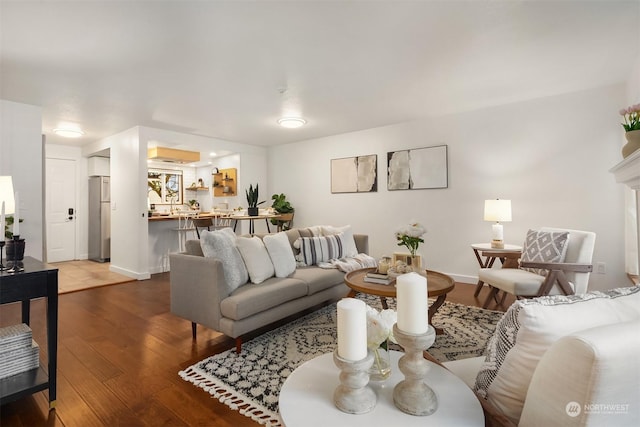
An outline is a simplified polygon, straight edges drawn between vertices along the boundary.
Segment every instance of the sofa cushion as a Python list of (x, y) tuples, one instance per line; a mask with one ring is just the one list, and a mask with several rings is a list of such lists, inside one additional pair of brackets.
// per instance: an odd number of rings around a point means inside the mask
[[(640, 352), (640, 319), (612, 324), (583, 330), (561, 338), (553, 344), (541, 359), (529, 386), (519, 426), (550, 426), (560, 424), (564, 426), (622, 425), (631, 426), (640, 426), (640, 386), (640, 360), (638, 356)], [(573, 402), (575, 411), (568, 414), (567, 409), (569, 402)], [(595, 408), (589, 408), (594, 404)]]
[[(568, 246), (567, 241), (570, 234), (566, 231), (544, 231), (528, 230), (523, 247), (521, 262), (550, 262), (559, 263), (564, 262), (566, 251)], [(546, 275), (548, 270), (543, 269), (523, 268), (523, 269), (539, 275)]]
[(344, 273), (337, 269), (325, 269), (317, 267), (301, 267), (296, 269), (294, 273), (291, 277), (300, 280), (306, 284), (308, 289), (308, 295), (311, 295), (344, 282)]
[(259, 284), (274, 275), (274, 267), (264, 243), (259, 237), (254, 236), (252, 237), (238, 237), (236, 240), (236, 245), (246, 266), (251, 282), (255, 284)]
[(358, 254), (358, 250), (355, 242), (351, 225), (347, 225), (340, 227), (326, 226), (322, 226), (322, 232), (324, 236), (336, 235), (342, 233), (344, 245), (343, 252), (343, 257), (354, 257)]
[(517, 424), (522, 410), (530, 381), (539, 361), (549, 347), (561, 337), (584, 329), (636, 319), (640, 317), (640, 286), (578, 295), (565, 295), (548, 296), (527, 300), (516, 301), (509, 309), (498, 323), (496, 330), (488, 343), (485, 361), (477, 376), (474, 390), (480, 396), (486, 399), (503, 413), (513, 422)]
[(221, 230), (214, 231), (202, 231), (200, 241), (204, 257), (216, 258), (222, 261), (226, 287), (225, 291), (226, 295), (230, 293), (248, 280), (248, 273), (241, 255), (237, 248), (234, 240), (228, 233)]
[(302, 237), (298, 240), (300, 249), (300, 253), (298, 256), (298, 261), (307, 266), (314, 265), (334, 259), (338, 259), (343, 257), (343, 249), (344, 245), (343, 238), (343, 234), (336, 234), (338, 235), (314, 237)]
[(234, 320), (239, 320), (269, 309), (294, 299), (304, 297), (307, 293), (307, 286), (299, 280), (291, 278), (271, 278), (263, 282), (260, 286), (244, 285), (237, 289), (220, 303), (221, 314), (225, 317)]
[(267, 250), (275, 271), (275, 277), (287, 277), (295, 271), (296, 267), (296, 262), (290, 242), (286, 233), (284, 232), (280, 232), (275, 234), (266, 236), (262, 239)]

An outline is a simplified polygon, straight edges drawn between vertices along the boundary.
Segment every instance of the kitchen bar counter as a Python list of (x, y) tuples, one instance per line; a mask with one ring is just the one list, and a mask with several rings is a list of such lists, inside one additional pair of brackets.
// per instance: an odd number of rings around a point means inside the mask
[[(174, 220), (178, 220), (179, 215), (175, 214), (171, 214), (169, 215), (154, 215), (148, 218), (149, 221), (161, 221)], [(223, 215), (219, 213), (205, 212), (195, 213), (195, 210), (192, 217), (203, 218), (212, 218), (216, 216), (220, 216)], [(186, 214), (189, 211), (185, 211)], [(183, 213), (183, 218), (185, 216)]]

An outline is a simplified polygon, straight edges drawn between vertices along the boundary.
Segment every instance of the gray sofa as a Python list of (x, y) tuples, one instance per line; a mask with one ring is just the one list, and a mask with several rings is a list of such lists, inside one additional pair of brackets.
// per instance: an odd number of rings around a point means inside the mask
[[(236, 350), (240, 352), (243, 335), (324, 302), (345, 297), (350, 289), (344, 284), (344, 273), (336, 269), (324, 269), (316, 266), (298, 267), (293, 274), (284, 278), (272, 277), (259, 284), (247, 283), (228, 294), (221, 261), (215, 258), (204, 257), (199, 240), (188, 240), (186, 244), (186, 252), (170, 254), (170, 305), (172, 313), (192, 322), (192, 335), (196, 338), (196, 325), (200, 324), (236, 339)], [(368, 253), (368, 235), (354, 234), (354, 239), (359, 253)], [(294, 242), (301, 236), (298, 228), (285, 231), (295, 253)]]

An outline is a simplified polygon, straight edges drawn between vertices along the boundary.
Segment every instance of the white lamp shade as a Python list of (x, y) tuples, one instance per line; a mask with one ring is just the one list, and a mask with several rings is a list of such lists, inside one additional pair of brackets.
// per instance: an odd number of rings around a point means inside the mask
[(0, 176), (0, 206), (4, 200), (5, 206), (5, 215), (15, 214), (15, 203), (13, 185), (11, 176)]
[(511, 205), (511, 200), (504, 200), (496, 199), (494, 200), (485, 200), (484, 217), (484, 221), (507, 222), (512, 220)]

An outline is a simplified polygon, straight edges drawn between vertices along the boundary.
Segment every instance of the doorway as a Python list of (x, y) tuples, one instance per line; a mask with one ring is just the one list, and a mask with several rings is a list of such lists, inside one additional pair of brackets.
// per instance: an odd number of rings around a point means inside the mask
[(67, 261), (76, 259), (76, 160), (46, 158), (46, 200), (47, 252), (47, 262), (56, 262)]

